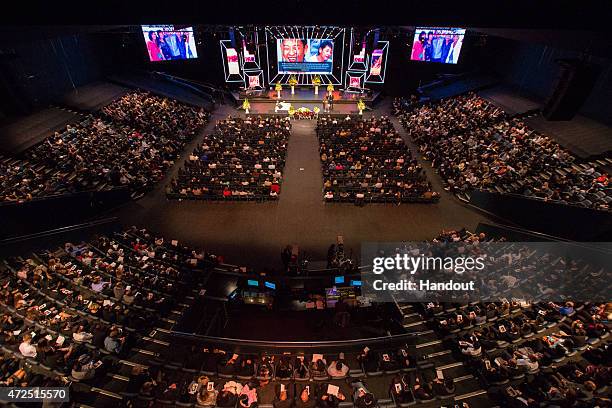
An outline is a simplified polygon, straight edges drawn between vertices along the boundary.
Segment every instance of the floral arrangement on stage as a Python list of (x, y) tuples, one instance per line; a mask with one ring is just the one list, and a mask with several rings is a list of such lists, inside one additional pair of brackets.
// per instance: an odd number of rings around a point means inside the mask
[(249, 114), (250, 104), (250, 102), (245, 98), (242, 104), (242, 108), (245, 110), (246, 114)]
[(277, 97), (280, 98), (281, 98), (281, 96), (282, 86), (280, 82), (277, 82), (275, 86), (275, 90), (277, 91)]
[(320, 108), (317, 106), (316, 105), (313, 109), (313, 111), (316, 117), (317, 115), (318, 117), (319, 111), (320, 113)]
[(315, 75), (312, 80), (312, 84), (314, 85), (314, 94), (318, 96), (318, 92), (319, 86), (321, 83), (321, 79), (319, 75)]
[(362, 99), (359, 99), (357, 103), (357, 107), (359, 111), (360, 116), (366, 108), (366, 105)]
[(334, 88), (333, 84), (329, 83), (326, 89), (326, 90), (331, 93), (332, 92), (334, 92)]
[(294, 95), (295, 93), (295, 87), (298, 83), (297, 77), (295, 75), (291, 75), (288, 80), (288, 84), (290, 85), (291, 89), (291, 94)]
[(305, 107), (301, 107), (296, 110), (295, 110), (293, 115), (289, 114), (291, 115), (293, 119), (312, 119), (315, 117), (316, 113), (308, 108)]

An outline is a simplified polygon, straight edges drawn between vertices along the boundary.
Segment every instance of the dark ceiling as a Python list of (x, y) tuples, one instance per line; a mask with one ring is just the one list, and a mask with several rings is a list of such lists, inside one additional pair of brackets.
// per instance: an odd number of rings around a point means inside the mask
[(429, 0), (350, 0), (232, 0), (228, 1), (192, 0), (169, 1), (165, 0), (105, 0), (29, 1), (15, 1), (0, 14), (0, 24), (138, 24), (142, 23), (241, 24), (317, 24), (340, 25), (440, 25), (492, 27), (590, 29), (607, 31), (612, 14), (612, 2), (607, 0), (556, 1), (542, 0), (457, 0), (453, 1)]

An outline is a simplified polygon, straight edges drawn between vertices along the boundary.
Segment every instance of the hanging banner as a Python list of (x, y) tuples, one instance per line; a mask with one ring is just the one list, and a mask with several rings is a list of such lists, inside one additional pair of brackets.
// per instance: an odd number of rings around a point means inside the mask
[(370, 75), (379, 75), (381, 74), (383, 50), (381, 49), (377, 49), (372, 52), (371, 63), (370, 71)]
[(229, 74), (232, 75), (239, 75), (240, 71), (240, 69), (238, 61), (238, 55), (235, 49), (233, 48), (227, 48), (227, 58)]

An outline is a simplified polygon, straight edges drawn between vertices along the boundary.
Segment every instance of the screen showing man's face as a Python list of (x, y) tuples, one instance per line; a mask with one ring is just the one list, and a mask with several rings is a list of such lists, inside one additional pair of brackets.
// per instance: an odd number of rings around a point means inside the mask
[(303, 41), (299, 39), (284, 39), (281, 45), (282, 57), (283, 61), (288, 62), (304, 62), (305, 49)]

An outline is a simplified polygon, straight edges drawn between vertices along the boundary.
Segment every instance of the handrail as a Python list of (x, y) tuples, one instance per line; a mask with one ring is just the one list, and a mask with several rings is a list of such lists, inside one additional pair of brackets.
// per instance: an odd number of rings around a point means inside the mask
[(20, 236), (8, 238), (0, 240), (0, 246), (7, 245), (34, 239), (56, 235), (88, 228), (96, 227), (107, 224), (118, 222), (118, 217), (109, 217), (103, 219), (95, 220), (84, 223), (66, 226), (54, 229)]
[(64, 193), (56, 193), (48, 195), (34, 197), (30, 200), (14, 201), (0, 201), (0, 208), (21, 205), (29, 203), (41, 202), (46, 200), (59, 199), (64, 199), (72, 197), (76, 197), (80, 195), (91, 194), (96, 194), (124, 190), (128, 190), (128, 187), (124, 186), (113, 186), (112, 188), (105, 190), (100, 190), (92, 189), (72, 192)]
[[(304, 273), (316, 272), (321, 274), (315, 275), (293, 276), (263, 275), (255, 272), (239, 272), (231, 270), (226, 270), (216, 266), (209, 272), (218, 274), (246, 278), (270, 279), (272, 281), (288, 281), (313, 280), (333, 277), (333, 272), (338, 272), (340, 268), (323, 269), (312, 271), (305, 271)], [(363, 265), (358, 267), (359, 272), (370, 269), (372, 265)], [(357, 278), (361, 277), (360, 273), (353, 273), (342, 276), (349, 278), (353, 277)]]
[(536, 202), (549, 203), (558, 205), (562, 205), (581, 209), (597, 211), (603, 213), (612, 213), (612, 210), (606, 210), (592, 207), (588, 207), (582, 206), (578, 204), (560, 200), (554, 200), (532, 196), (527, 196), (522, 194), (506, 192), (493, 191), (478, 189), (474, 189), (492, 194), (498, 194), (503, 196), (507, 196), (516, 198), (530, 200)]
[(511, 231), (521, 233), (519, 234), (531, 235), (535, 237), (539, 237), (554, 241), (559, 241), (573, 243), (577, 242), (564, 238), (547, 234), (524, 228), (516, 226), (507, 225), (498, 223), (481, 222), (479, 225), (496, 227), (497, 228), (506, 229)]
[(347, 340), (311, 341), (271, 341), (229, 338), (223, 337), (207, 336), (177, 331), (170, 332), (176, 336), (206, 342), (225, 345), (240, 346), (260, 347), (268, 349), (282, 349), (311, 348), (362, 347), (365, 345), (375, 345), (389, 343), (393, 343), (411, 340), (417, 337), (422, 332), (407, 333), (381, 337), (364, 338)]
[(606, 254), (612, 254), (612, 252), (604, 248), (597, 246), (597, 242), (585, 242), (575, 241), (568, 239), (560, 237), (554, 236), (523, 228), (506, 225), (495, 223), (491, 223), (483, 222), (478, 225), (489, 226), (504, 229), (527, 235), (532, 235), (535, 237), (541, 237), (549, 240), (563, 242), (573, 246), (582, 248), (588, 250)]
[[(154, 71), (153, 74), (157, 76), (186, 87), (190, 89), (196, 93), (208, 99), (212, 102), (214, 102), (214, 97), (209, 93), (191, 84), (191, 82), (195, 82), (178, 77), (168, 74), (162, 72)], [(206, 86), (198, 84), (198, 86), (201, 86), (205, 88), (210, 88)], [(213, 91), (215, 90), (213, 87)]]

